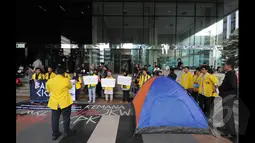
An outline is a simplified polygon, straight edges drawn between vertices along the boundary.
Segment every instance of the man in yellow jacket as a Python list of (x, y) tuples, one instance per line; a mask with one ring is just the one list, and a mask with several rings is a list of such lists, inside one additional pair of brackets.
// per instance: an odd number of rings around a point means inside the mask
[(40, 68), (36, 68), (36, 70), (34, 74), (32, 75), (32, 79), (35, 80), (44, 80), (45, 78), (44, 74), (41, 73), (41, 69)]
[(64, 132), (64, 136), (65, 136), (70, 133), (71, 133), (70, 128), (70, 123), (71, 107), (73, 103), (72, 98), (69, 91), (72, 87), (72, 85), (69, 79), (65, 78), (64, 75), (65, 72), (63, 67), (58, 67), (57, 72), (58, 75), (55, 76), (55, 78), (49, 79), (46, 84), (46, 89), (50, 96), (48, 103), (48, 107), (52, 110), (52, 132), (53, 130), (52, 136), (52, 140), (56, 140), (61, 134), (59, 131), (59, 122), (60, 114), (62, 113), (63, 118)]
[(45, 75), (45, 79), (48, 80), (55, 77), (56, 75), (53, 71), (51, 67), (48, 67), (48, 71)]
[(193, 77), (193, 89), (191, 94), (195, 101), (198, 102), (198, 94), (199, 96), (198, 90), (200, 85), (201, 75), (201, 68), (197, 67), (199, 68), (196, 68), (196, 73)]
[(211, 108), (215, 97), (213, 96), (214, 88), (215, 90), (216, 81), (214, 77), (210, 74), (208, 73), (209, 67), (210, 66), (202, 66), (201, 70), (202, 74), (202, 76), (200, 81), (199, 92), (199, 105), (200, 107), (207, 117), (209, 117)]
[[(121, 85), (121, 88), (123, 92), (123, 97), (121, 103), (124, 102), (124, 103), (128, 103), (129, 94), (130, 90), (130, 85)], [(128, 76), (129, 77), (126, 71), (124, 71), (123, 74), (123, 76)]]
[(141, 88), (144, 83), (151, 78), (151, 76), (147, 74), (147, 70), (145, 68), (142, 70), (142, 74), (139, 79), (139, 88)]
[(193, 87), (193, 74), (189, 71), (189, 67), (187, 66), (185, 66), (183, 70), (183, 72), (181, 76), (180, 83), (180, 85), (190, 93), (191, 93), (191, 91)]

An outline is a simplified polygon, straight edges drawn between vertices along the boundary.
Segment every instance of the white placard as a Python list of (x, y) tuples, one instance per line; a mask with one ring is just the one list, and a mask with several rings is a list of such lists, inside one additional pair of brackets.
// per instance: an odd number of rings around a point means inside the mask
[(101, 79), (101, 83), (102, 87), (115, 87), (115, 85), (116, 79), (109, 79), (103, 78), (105, 79)]
[(128, 76), (118, 76), (117, 80), (117, 84), (130, 86), (132, 81), (132, 78)]
[(76, 84), (75, 80), (70, 80), (71, 84), (72, 84), (72, 88), (69, 90), (72, 97), (73, 101), (76, 101), (76, 95), (75, 97), (76, 93)]
[(93, 84), (97, 84), (98, 82), (98, 76), (83, 76), (83, 81), (84, 85)]

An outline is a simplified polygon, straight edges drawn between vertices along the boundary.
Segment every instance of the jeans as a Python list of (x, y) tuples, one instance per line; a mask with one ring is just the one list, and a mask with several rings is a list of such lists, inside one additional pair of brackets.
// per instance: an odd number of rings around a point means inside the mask
[(96, 94), (95, 90), (96, 92), (96, 87), (92, 87), (94, 88), (90, 88), (88, 89), (89, 101), (92, 101), (92, 97), (94, 102), (95, 100)]
[(52, 136), (57, 136), (59, 133), (59, 123), (60, 115), (62, 112), (63, 121), (64, 133), (68, 133), (70, 130), (70, 123), (71, 109), (72, 105), (69, 106), (63, 109), (58, 108), (57, 110), (52, 110), (52, 119), (51, 123), (52, 127)]
[(129, 94), (129, 90), (123, 90), (123, 96), (122, 101), (124, 102), (128, 102)]

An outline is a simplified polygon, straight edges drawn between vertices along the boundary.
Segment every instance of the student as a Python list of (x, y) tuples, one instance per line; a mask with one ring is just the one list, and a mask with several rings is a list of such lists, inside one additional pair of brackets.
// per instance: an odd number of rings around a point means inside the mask
[(187, 66), (183, 68), (183, 72), (181, 76), (180, 83), (184, 88), (185, 89), (186, 89), (190, 94), (193, 87), (193, 75), (190, 71), (189, 73), (189, 67)]
[(145, 69), (143, 69), (142, 72), (142, 74), (139, 79), (139, 88), (141, 88), (144, 83), (149, 79), (152, 78), (147, 74), (147, 70)]
[(195, 74), (196, 73), (193, 77), (193, 87), (192, 94), (191, 94), (195, 101), (198, 102), (198, 96), (199, 92), (198, 92), (200, 84), (199, 86), (201, 78), (201, 68), (197, 67), (199, 68), (196, 68)]
[[(96, 86), (98, 85), (94, 84), (90, 84), (89, 83), (88, 88), (89, 102), (88, 100), (89, 104), (92, 100), (93, 98), (93, 103), (95, 103), (96, 93)], [(96, 76), (98, 75), (94, 74), (94, 72), (91, 68), (90, 73), (89, 75), (92, 76)]]
[(174, 80), (178, 79), (177, 78), (177, 76), (174, 71), (174, 68), (170, 68), (170, 72), (168, 76), (169, 77), (173, 79)]
[(72, 87), (70, 80), (64, 77), (64, 71), (63, 67), (58, 67), (57, 72), (59, 74), (54, 77), (56, 78), (49, 79), (46, 84), (46, 89), (48, 93), (50, 93), (49, 101), (48, 103), (48, 107), (52, 110), (51, 119), (51, 125), (53, 133), (52, 134), (52, 140), (56, 140), (57, 138), (61, 136), (61, 132), (59, 132), (59, 124), (60, 114), (62, 113), (63, 118), (64, 132), (64, 137), (71, 133), (75, 132), (70, 130), (70, 123), (71, 109), (73, 102), (72, 98), (69, 91)]
[(56, 75), (53, 71), (51, 67), (48, 67), (48, 71), (45, 75), (45, 79), (48, 80), (55, 77)]
[(82, 86), (82, 81), (81, 77), (78, 76), (76, 71), (75, 73), (74, 71), (73, 76), (73, 78), (71, 79), (75, 80), (76, 83), (75, 84), (76, 91), (74, 92), (77, 94), (75, 94), (77, 102), (79, 99), (80, 90)]
[(64, 72), (64, 77), (69, 79), (70, 81), (71, 78), (69, 72), (69, 70), (66, 70), (65, 74)]
[(41, 73), (41, 69), (40, 68), (36, 68), (35, 72), (32, 76), (32, 79), (35, 80), (44, 80), (45, 78), (44, 74)]
[(215, 85), (213, 89), (213, 97), (217, 97), (219, 94), (218, 85), (219, 87), (219, 82), (218, 77), (213, 73), (216, 73), (212, 70), (214, 69), (209, 69), (208, 72), (213, 78), (215, 82)]
[(202, 66), (201, 70), (201, 74), (202, 73), (200, 82), (199, 87), (199, 105), (200, 107), (207, 117), (209, 117), (210, 113), (210, 111), (212, 104), (214, 100), (214, 96), (213, 95), (214, 89), (216, 82), (214, 78), (208, 73), (209, 67), (210, 66)]
[[(123, 92), (123, 97), (121, 103), (124, 102), (124, 103), (128, 103), (129, 94), (130, 90), (130, 85), (121, 85), (121, 88)], [(129, 77), (126, 71), (124, 71), (123, 74), (123, 76), (128, 76)]]
[[(108, 98), (110, 95), (110, 104), (112, 102), (113, 98), (113, 87), (104, 87), (104, 91), (106, 103), (108, 103)], [(106, 79), (113, 79), (112, 75), (110, 71), (109, 72), (108, 70)]]

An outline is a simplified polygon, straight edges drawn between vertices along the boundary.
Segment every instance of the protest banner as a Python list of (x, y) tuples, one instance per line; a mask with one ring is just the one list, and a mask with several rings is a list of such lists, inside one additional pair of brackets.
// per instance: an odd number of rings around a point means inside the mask
[(116, 79), (109, 79), (103, 78), (102, 80), (101, 78), (101, 83), (102, 87), (115, 87), (115, 85)]
[(117, 84), (130, 86), (132, 81), (132, 78), (128, 76), (118, 76), (117, 80)]
[[(30, 83), (32, 84), (30, 90), (30, 101), (33, 102), (47, 102), (49, 98), (49, 93), (47, 93), (46, 88), (46, 82), (48, 81), (44, 80), (34, 80), (34, 81)], [(75, 88), (75, 84), (74, 80), (71, 80), (72, 85), (72, 89), (70, 89), (70, 93), (72, 97), (73, 101), (77, 100), (75, 98), (75, 92), (76, 92)]]
[(97, 84), (98, 82), (98, 76), (83, 76), (83, 81), (84, 85), (93, 84)]

